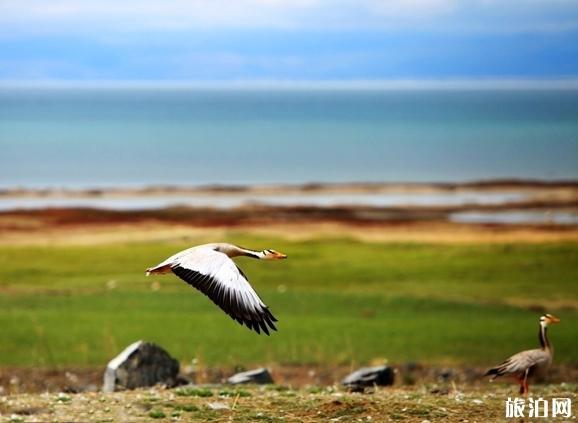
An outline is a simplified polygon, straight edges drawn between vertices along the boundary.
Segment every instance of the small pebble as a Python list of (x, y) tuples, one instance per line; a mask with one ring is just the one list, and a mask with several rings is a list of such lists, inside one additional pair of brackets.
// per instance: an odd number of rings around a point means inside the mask
[(212, 410), (227, 410), (231, 408), (226, 404), (221, 402), (220, 402), (212, 402), (207, 404), (207, 407)]

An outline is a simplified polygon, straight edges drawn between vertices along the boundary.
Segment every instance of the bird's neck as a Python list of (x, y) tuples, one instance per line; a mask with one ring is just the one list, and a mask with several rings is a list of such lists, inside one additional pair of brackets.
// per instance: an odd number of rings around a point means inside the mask
[(235, 246), (235, 250), (230, 256), (229, 254), (230, 257), (239, 256), (246, 256), (252, 258), (258, 259), (262, 259), (266, 256), (265, 255), (263, 251), (256, 251), (248, 249), (241, 247)]
[(540, 324), (539, 335), (539, 339), (541, 347), (543, 350), (552, 351), (552, 346), (549, 341), (547, 334), (547, 326), (543, 324)]
[(265, 258), (265, 254), (263, 251), (245, 250), (245, 255), (252, 258), (259, 259), (263, 259)]

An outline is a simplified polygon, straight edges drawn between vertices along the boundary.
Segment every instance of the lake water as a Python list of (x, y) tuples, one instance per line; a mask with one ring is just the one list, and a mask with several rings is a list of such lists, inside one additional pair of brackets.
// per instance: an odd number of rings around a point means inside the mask
[(181, 185), (377, 181), (457, 181), (498, 178), (578, 179), (578, 91), (546, 90), (517, 91), (363, 90), (277, 90), (102, 88), (1, 88), (0, 93), (0, 187), (95, 187), (144, 186), (154, 184)]
[(578, 225), (578, 213), (558, 211), (551, 212), (549, 211), (525, 211), (482, 212), (461, 212), (450, 215), (450, 220), (458, 223), (483, 224), (534, 224), (557, 225)]
[(360, 205), (377, 207), (400, 206), (430, 206), (475, 204), (494, 205), (525, 200), (527, 196), (521, 193), (477, 192), (457, 192), (455, 193), (404, 193), (356, 194), (288, 195), (267, 195), (245, 194), (205, 196), (175, 196), (163, 195), (144, 197), (133, 197), (117, 198), (113, 197), (67, 198), (0, 198), (0, 210), (25, 209), (36, 209), (50, 207), (85, 207), (118, 210), (131, 210), (154, 209), (176, 206), (230, 208), (254, 204), (273, 206), (289, 206), (294, 205), (321, 206)]

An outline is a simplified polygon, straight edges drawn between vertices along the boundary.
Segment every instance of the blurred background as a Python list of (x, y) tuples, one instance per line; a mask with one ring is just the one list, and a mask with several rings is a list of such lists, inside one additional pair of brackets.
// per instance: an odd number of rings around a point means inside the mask
[[(333, 382), (333, 372), (316, 381), (309, 369), (349, 369), (359, 365), (388, 362), (403, 367), (482, 369), (519, 350), (537, 346), (538, 317), (546, 311), (560, 316), (563, 322), (550, 332), (556, 351), (554, 379), (564, 381), (576, 374), (578, 324), (578, 4), (570, 1), (413, 0), (407, 1), (242, 0), (237, 2), (20, 0), (0, 3), (0, 327), (0, 369), (29, 373), (68, 369), (92, 377), (125, 346), (139, 339), (158, 342), (190, 369), (231, 369), (258, 365), (298, 369), (295, 383)], [(237, 261), (279, 320), (279, 333), (261, 337), (234, 323), (205, 297), (172, 276), (144, 278), (144, 270), (181, 249), (204, 242), (233, 242), (254, 249), (272, 248), (288, 254), (289, 260), (278, 263)], [(3, 390), (34, 389), (1, 376)]]

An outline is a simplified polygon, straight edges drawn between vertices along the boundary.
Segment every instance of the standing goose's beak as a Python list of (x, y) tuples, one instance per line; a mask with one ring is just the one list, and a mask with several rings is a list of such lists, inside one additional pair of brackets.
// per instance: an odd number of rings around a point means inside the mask
[(550, 323), (560, 323), (561, 320), (557, 317), (552, 315), (548, 315), (548, 316)]

